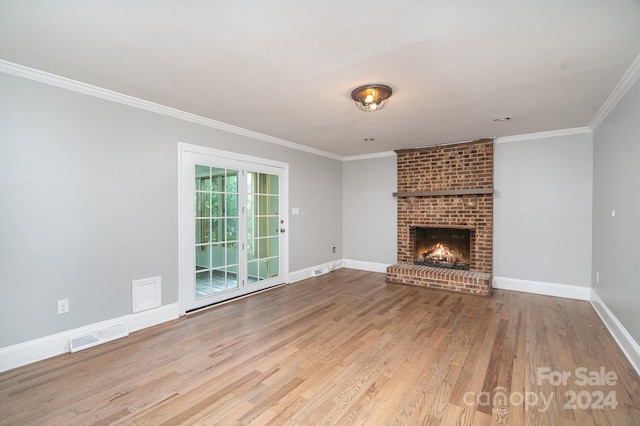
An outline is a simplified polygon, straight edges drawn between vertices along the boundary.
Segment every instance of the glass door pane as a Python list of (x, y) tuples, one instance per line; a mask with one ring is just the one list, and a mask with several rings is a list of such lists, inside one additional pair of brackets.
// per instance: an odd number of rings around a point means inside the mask
[(284, 283), (287, 275), (285, 217), (281, 216), (286, 210), (286, 168), (258, 162), (245, 162), (229, 157), (224, 152), (184, 145), (199, 152), (186, 151), (182, 153), (180, 176), (181, 199), (180, 218), (180, 281), (182, 306), (186, 312)]
[(254, 172), (247, 172), (247, 219), (248, 223), (247, 230), (247, 263), (248, 283), (250, 284), (280, 276), (279, 265), (279, 237), (280, 233), (279, 212), (279, 179), (278, 175)]
[(238, 197), (238, 170), (200, 165), (195, 165), (195, 272), (195, 299), (207, 297), (215, 293), (238, 288), (239, 261), (240, 263), (238, 222), (239, 218)]

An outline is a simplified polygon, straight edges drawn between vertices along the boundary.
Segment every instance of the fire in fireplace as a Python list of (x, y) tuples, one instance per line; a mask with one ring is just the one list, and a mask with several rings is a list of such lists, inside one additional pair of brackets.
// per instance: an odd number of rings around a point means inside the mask
[(471, 231), (467, 229), (441, 228), (429, 228), (415, 227), (415, 247), (414, 264), (420, 265), (451, 269), (466, 270), (470, 270), (470, 251)]

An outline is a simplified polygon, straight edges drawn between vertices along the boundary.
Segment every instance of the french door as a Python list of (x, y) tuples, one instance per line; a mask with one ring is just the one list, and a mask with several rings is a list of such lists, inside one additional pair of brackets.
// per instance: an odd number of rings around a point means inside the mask
[(188, 311), (277, 285), (286, 282), (287, 262), (286, 214), (287, 210), (287, 168), (285, 164), (270, 162), (252, 157), (181, 144), (180, 179), (181, 207), (180, 216), (180, 278), (182, 309)]

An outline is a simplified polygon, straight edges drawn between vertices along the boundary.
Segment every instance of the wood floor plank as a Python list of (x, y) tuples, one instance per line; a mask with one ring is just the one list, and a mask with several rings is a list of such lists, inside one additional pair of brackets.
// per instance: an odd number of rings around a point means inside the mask
[[(0, 425), (166, 425), (216, 424), (287, 425), (393, 425), (481, 425), (485, 424), (606, 425), (640, 425), (640, 379), (588, 302), (498, 290), (489, 298), (386, 283), (384, 274), (342, 269), (331, 273), (221, 305), (73, 354), (66, 354), (0, 374)], [(600, 392), (613, 392), (618, 407), (567, 408), (568, 395), (582, 393), (583, 402)], [(614, 372), (618, 378), (614, 385), (592, 385), (576, 382), (577, 369)], [(568, 383), (554, 384), (539, 377), (541, 368), (549, 372), (571, 372)]]

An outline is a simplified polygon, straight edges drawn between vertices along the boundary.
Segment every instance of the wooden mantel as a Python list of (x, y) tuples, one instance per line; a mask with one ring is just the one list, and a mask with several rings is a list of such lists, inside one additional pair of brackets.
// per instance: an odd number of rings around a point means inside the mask
[(494, 194), (494, 188), (478, 188), (476, 189), (446, 190), (424, 191), (398, 192), (394, 192), (393, 196), (398, 198), (407, 197), (419, 197), (442, 196), (448, 196), (471, 195), (477, 195)]

